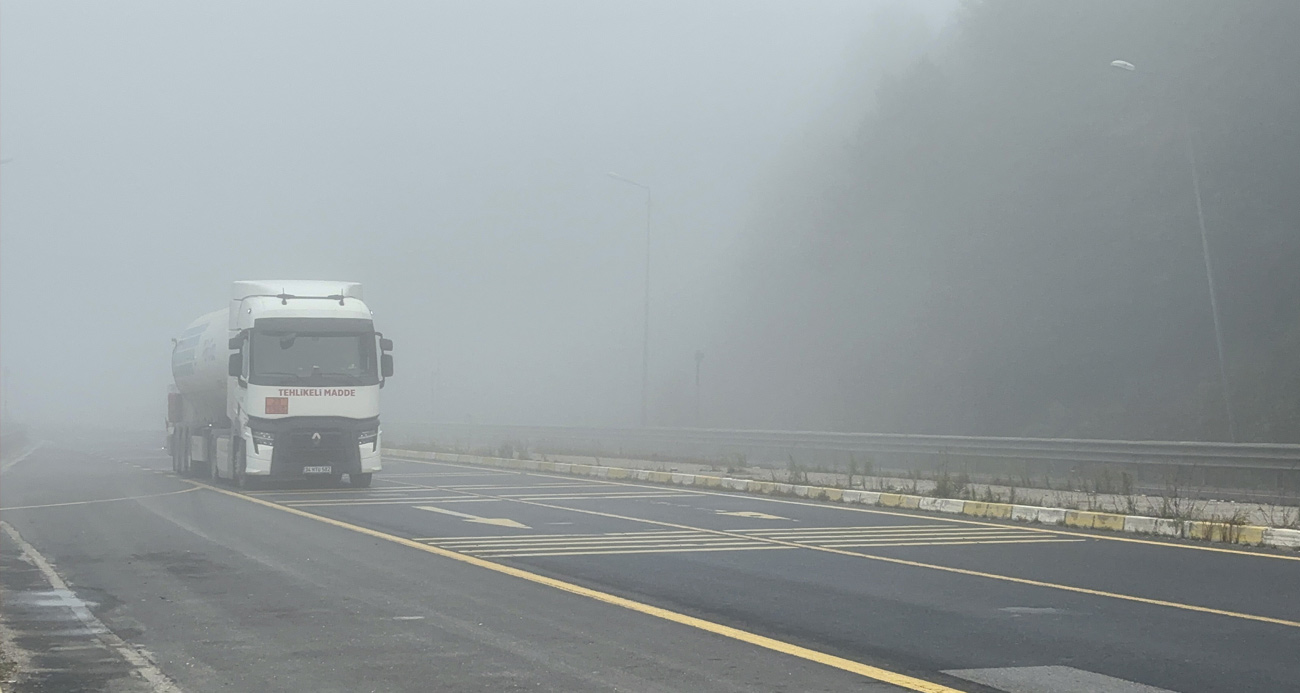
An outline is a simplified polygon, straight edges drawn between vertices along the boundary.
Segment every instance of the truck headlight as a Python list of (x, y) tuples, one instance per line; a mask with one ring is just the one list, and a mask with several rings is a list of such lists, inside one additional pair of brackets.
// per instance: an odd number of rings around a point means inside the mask
[(379, 436), (379, 430), (375, 429), (363, 431), (358, 435), (358, 445), (364, 445), (368, 444), (372, 445), (372, 450), (377, 450), (377, 443)]
[(274, 446), (274, 433), (265, 431), (251, 430), (250, 435), (253, 445), (255, 454), (260, 451), (258, 449), (261, 444), (270, 447)]

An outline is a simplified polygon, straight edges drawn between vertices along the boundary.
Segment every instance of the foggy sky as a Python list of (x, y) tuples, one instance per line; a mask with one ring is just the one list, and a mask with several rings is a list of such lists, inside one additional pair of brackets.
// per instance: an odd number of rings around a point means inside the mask
[(171, 338), (196, 316), (223, 306), (234, 279), (303, 278), (361, 281), (380, 330), (396, 341), (397, 374), (385, 391), (384, 418), (607, 425), (634, 424), (639, 402), (644, 193), (604, 176), (614, 170), (654, 189), (652, 399), (662, 408), (689, 380), (696, 348), (711, 358), (728, 311), (726, 287), (737, 246), (764, 186), (798, 142), (856, 125), (878, 75), (921, 50), (954, 10), (953, 0), (862, 2), (656, 2), (110, 3), (6, 2), (0, 15), (0, 149), (9, 162), (0, 167), (0, 356), (8, 405), (15, 419), (153, 428), (164, 418)]

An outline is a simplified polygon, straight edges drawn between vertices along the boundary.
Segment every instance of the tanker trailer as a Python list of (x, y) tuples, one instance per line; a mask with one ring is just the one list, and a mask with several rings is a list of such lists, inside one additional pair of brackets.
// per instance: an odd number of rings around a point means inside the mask
[(169, 447), (175, 472), (235, 482), (245, 488), (269, 479), (326, 478), (340, 484), (345, 474), (353, 486), (369, 487), (373, 473), (381, 469), (379, 410), (379, 391), (393, 372), (392, 342), (374, 329), (371, 312), (362, 300), (361, 284), (349, 282), (264, 280), (234, 282), (229, 307), (196, 318), (173, 342), (172, 365), (175, 388), (168, 400)]

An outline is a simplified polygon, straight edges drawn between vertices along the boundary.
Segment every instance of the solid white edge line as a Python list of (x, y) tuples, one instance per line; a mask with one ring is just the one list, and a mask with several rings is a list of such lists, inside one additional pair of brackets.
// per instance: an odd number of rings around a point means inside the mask
[[(121, 655), (149, 685), (153, 693), (183, 693), (181, 689), (167, 676), (158, 667), (147, 654), (128, 643), (109, 629), (83, 603), (67, 601), (66, 605), (103, 645)], [(53, 589), (68, 592), (70, 588), (48, 561), (7, 522), (0, 521), (0, 527), (21, 548), (22, 552), (38, 569)]]

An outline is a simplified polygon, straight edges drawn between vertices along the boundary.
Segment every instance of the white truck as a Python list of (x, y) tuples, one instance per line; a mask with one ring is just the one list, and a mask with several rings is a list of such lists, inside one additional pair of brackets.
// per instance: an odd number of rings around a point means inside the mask
[(392, 342), (374, 329), (371, 311), (362, 300), (361, 284), (351, 282), (266, 280), (234, 282), (229, 307), (196, 318), (173, 342), (172, 367), (175, 386), (168, 396), (168, 446), (176, 473), (234, 480), (240, 487), (251, 487), (267, 479), (319, 478), (341, 483), (345, 473), (351, 486), (367, 487), (381, 466), (379, 407), (379, 391), (393, 372)]

